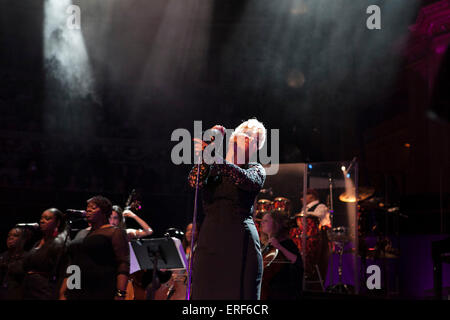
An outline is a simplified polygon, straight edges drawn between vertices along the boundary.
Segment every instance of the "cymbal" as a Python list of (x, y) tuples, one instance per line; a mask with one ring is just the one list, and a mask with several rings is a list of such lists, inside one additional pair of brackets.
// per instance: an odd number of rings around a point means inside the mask
[(304, 213), (300, 212), (296, 214), (292, 217), (302, 217), (302, 218), (306, 215)]
[(274, 199), (274, 202), (278, 201), (285, 202), (289, 202), (291, 201), (287, 198), (283, 197), (278, 197)]
[[(362, 201), (370, 197), (374, 194), (375, 190), (374, 188), (370, 187), (359, 187), (358, 190), (358, 200), (356, 201)], [(344, 192), (339, 196), (339, 200), (343, 202), (353, 203), (356, 200), (355, 195), (355, 189), (352, 189), (354, 190)]]

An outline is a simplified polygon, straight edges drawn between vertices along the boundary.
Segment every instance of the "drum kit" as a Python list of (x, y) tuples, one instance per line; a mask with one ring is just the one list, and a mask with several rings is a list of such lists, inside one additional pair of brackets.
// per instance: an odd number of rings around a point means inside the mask
[[(393, 211), (387, 208), (382, 198), (374, 197), (375, 189), (370, 187), (359, 187), (356, 198), (356, 189), (339, 194), (339, 201), (346, 203), (353, 203), (357, 202), (358, 220), (359, 254), (364, 261), (367, 258), (398, 258), (398, 250), (392, 249), (392, 243), (387, 236), (386, 226), (383, 226), (377, 218), (375, 222), (369, 220), (367, 212), (371, 210), (379, 210), (386, 214)], [(319, 249), (312, 245), (308, 245), (308, 241), (316, 242), (312, 239), (319, 238), (320, 233), (319, 222), (318, 218), (311, 215), (305, 217), (303, 213), (300, 213), (290, 216), (291, 206), (291, 201), (285, 197), (276, 197), (273, 201), (266, 199), (260, 199), (256, 202), (254, 219), (259, 231), (259, 224), (264, 214), (271, 211), (277, 211), (281, 214), (286, 214), (294, 224), (293, 227), (298, 227), (298, 232), (295, 236), (295, 241), (301, 250), (302, 245), (301, 236), (305, 230), (307, 242), (306, 247), (309, 251)], [(327, 239), (333, 244), (334, 252), (339, 255), (338, 273), (339, 279), (337, 284), (331, 284), (327, 291), (338, 293), (350, 293), (352, 288), (342, 282), (343, 258), (344, 248), (353, 238), (352, 231), (347, 227), (339, 226), (326, 230)], [(374, 248), (369, 248), (366, 244), (366, 237), (374, 231), (377, 232), (378, 239)], [(272, 189), (261, 193), (273, 195)], [(306, 226), (302, 225), (306, 220)]]
[(260, 222), (264, 214), (275, 210), (281, 214), (285, 214), (289, 216), (291, 205), (290, 199), (283, 197), (276, 197), (273, 201), (266, 199), (259, 199), (256, 203), (256, 208), (254, 217), (255, 222)]
[[(259, 234), (261, 243), (265, 245), (267, 238), (265, 234), (261, 232), (260, 224), (264, 215), (269, 212), (275, 211), (281, 214), (286, 215), (286, 217), (289, 217), (291, 208), (291, 202), (288, 198), (282, 197), (276, 197), (273, 201), (266, 199), (259, 199), (256, 203), (253, 218), (254, 221)], [(271, 188), (267, 189), (262, 189), (261, 193), (270, 195), (271, 197), (273, 194)]]

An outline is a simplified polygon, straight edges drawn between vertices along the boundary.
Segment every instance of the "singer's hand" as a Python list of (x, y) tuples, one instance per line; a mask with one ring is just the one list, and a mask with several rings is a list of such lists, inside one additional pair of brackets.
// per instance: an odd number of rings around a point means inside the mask
[(193, 139), (194, 143), (194, 151), (196, 156), (199, 156), (200, 154), (208, 144), (200, 139), (196, 138)]
[[(199, 156), (202, 151), (208, 146), (208, 143), (207, 143), (202, 140), (198, 138), (195, 138), (193, 139), (194, 143), (194, 151), (196, 156)], [(221, 132), (224, 137), (225, 135), (225, 129), (223, 126), (219, 125), (215, 125), (209, 130), (216, 130)], [(215, 143), (214, 141), (209, 144), (213, 144)]]

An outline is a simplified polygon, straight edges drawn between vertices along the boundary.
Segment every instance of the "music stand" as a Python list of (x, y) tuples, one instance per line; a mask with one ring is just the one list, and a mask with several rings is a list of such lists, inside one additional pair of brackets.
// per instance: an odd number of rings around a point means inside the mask
[(150, 299), (154, 300), (156, 289), (156, 284), (158, 280), (157, 273), (160, 269), (175, 270), (182, 270), (187, 268), (187, 261), (185, 253), (180, 240), (176, 238), (165, 237), (165, 238), (148, 239), (136, 240), (131, 242), (131, 246), (138, 263), (140, 270), (153, 270), (153, 275), (152, 277)]

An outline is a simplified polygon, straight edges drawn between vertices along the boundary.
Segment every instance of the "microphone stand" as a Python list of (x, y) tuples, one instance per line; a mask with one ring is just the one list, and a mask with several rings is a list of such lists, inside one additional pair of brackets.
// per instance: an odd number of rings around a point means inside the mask
[[(199, 155), (197, 166), (196, 183), (194, 205), (192, 228), (191, 232), (194, 238), (194, 236), (196, 231), (197, 219), (197, 204), (198, 198), (199, 182), (199, 178), (201, 161), (201, 155)], [(191, 289), (192, 267), (192, 262), (194, 246), (194, 241), (191, 240), (191, 247), (189, 256), (188, 271), (188, 283), (186, 291), (186, 300), (190, 300), (191, 293)]]

